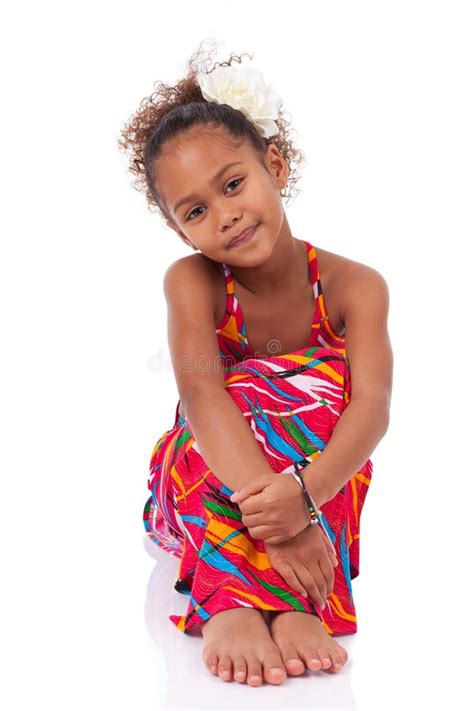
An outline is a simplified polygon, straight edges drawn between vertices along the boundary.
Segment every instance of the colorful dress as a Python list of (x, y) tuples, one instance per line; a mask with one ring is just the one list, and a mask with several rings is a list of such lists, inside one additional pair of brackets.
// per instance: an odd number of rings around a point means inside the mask
[[(180, 415), (177, 403), (174, 425), (156, 443), (151, 457), (148, 484), (151, 495), (146, 502), (143, 517), (146, 533), (154, 543), (180, 559), (175, 590), (190, 597), (185, 615), (172, 615), (168, 618), (184, 633), (220, 611), (242, 606), (266, 610), (295, 610), (317, 615), (330, 635), (356, 633), (357, 625), (351, 582), (359, 573), (360, 515), (372, 476), (372, 463), (369, 458), (332, 499), (321, 506), (324, 524), (336, 549), (339, 565), (334, 568), (334, 585), (324, 610), (292, 589), (270, 564), (263, 540), (252, 538), (243, 523), (239, 506), (230, 501), (233, 490), (224, 485), (206, 465), (187, 420)], [(350, 370), (345, 351), (345, 339), (335, 333), (328, 318), (320, 281), (316, 248), (304, 240), (307, 251), (308, 267), (315, 300), (311, 337), (308, 346), (293, 353), (259, 358), (250, 351), (242, 310), (235, 294), (233, 275), (227, 265), (223, 264), (227, 295), (226, 312), (216, 331), (220, 354), (224, 361), (225, 387), (240, 409), (272, 469), (275, 473), (290, 472), (294, 459), (305, 465), (316, 459), (326, 446), (343, 410), (350, 401)]]

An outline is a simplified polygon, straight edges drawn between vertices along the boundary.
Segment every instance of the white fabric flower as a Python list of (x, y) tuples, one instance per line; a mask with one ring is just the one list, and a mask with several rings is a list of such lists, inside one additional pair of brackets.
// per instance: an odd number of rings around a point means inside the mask
[(274, 89), (266, 84), (260, 71), (254, 67), (238, 65), (216, 67), (211, 73), (198, 75), (197, 79), (203, 95), (206, 100), (228, 105), (241, 111), (248, 119), (254, 123), (263, 137), (268, 138), (278, 133), (279, 129), (275, 121), (281, 101), (280, 97)]

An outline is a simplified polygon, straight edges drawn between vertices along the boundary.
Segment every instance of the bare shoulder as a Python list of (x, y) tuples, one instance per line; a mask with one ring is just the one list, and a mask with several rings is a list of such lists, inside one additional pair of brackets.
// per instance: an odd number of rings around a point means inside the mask
[[(201, 254), (191, 254), (176, 260), (168, 267), (165, 273), (163, 281), (163, 287), (166, 294), (170, 289), (181, 288), (188, 290), (199, 289), (204, 290), (206, 294), (211, 296), (215, 315), (218, 303), (217, 298), (219, 282), (219, 265), (208, 258)], [(190, 299), (194, 296), (199, 299), (200, 293), (192, 294), (190, 293)]]
[[(175, 261), (166, 270), (163, 281), (163, 289), (166, 300), (168, 313), (167, 325), (169, 349), (180, 400), (179, 414), (185, 416), (186, 404), (197, 390), (217, 387), (219, 390), (224, 387), (224, 374), (215, 331), (214, 318), (215, 309), (213, 271), (212, 265), (198, 255), (190, 255)], [(202, 367), (207, 364), (212, 367)]]
[(354, 304), (354, 294), (358, 294), (366, 299), (375, 299), (388, 302), (389, 295), (387, 282), (381, 273), (371, 266), (329, 251), (318, 248), (317, 252), (321, 279), (324, 278), (332, 293), (336, 295), (342, 320), (345, 324), (345, 317), (350, 304)]
[(378, 273), (375, 269), (361, 262), (356, 261), (335, 253), (318, 247), (317, 252), (320, 272), (326, 271), (329, 276), (334, 276), (342, 281), (350, 277), (371, 273)]
[(165, 274), (174, 273), (182, 275), (184, 273), (195, 273), (207, 277), (211, 280), (216, 273), (215, 264), (214, 262), (203, 255), (199, 253), (200, 254), (193, 254), (182, 257), (174, 261), (166, 270)]

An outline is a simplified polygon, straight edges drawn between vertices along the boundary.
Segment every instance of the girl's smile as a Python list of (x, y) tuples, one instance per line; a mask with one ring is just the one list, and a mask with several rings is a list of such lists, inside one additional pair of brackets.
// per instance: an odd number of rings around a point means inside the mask
[(229, 243), (228, 248), (236, 248), (246, 244), (252, 240), (258, 227), (259, 223), (246, 230), (240, 235), (236, 237)]
[[(157, 192), (161, 195), (169, 215), (167, 222), (184, 242), (215, 262), (228, 264), (238, 282), (254, 294), (277, 295), (290, 284), (296, 284), (306, 268), (296, 240), (292, 236), (282, 203), (281, 190), (285, 187), (289, 172), (288, 165), (275, 145), (270, 143), (265, 154), (259, 154), (247, 140), (237, 141), (221, 127), (198, 126), (188, 131), (177, 141), (170, 141), (154, 164), (154, 178)], [(257, 228), (248, 238), (233, 243), (237, 236), (254, 224)]]

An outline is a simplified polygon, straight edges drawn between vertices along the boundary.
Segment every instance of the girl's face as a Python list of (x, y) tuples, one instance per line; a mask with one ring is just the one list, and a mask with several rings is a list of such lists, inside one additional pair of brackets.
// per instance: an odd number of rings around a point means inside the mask
[[(245, 140), (238, 145), (222, 128), (199, 127), (171, 142), (155, 165), (155, 185), (163, 200), (172, 219), (166, 221), (187, 244), (198, 249), (210, 259), (235, 265), (254, 266), (263, 262), (269, 257), (286, 221), (280, 191), (287, 183), (289, 168), (275, 145), (269, 144), (265, 155), (259, 153)], [(241, 245), (229, 247), (230, 241), (244, 230), (258, 224), (253, 240)]]

